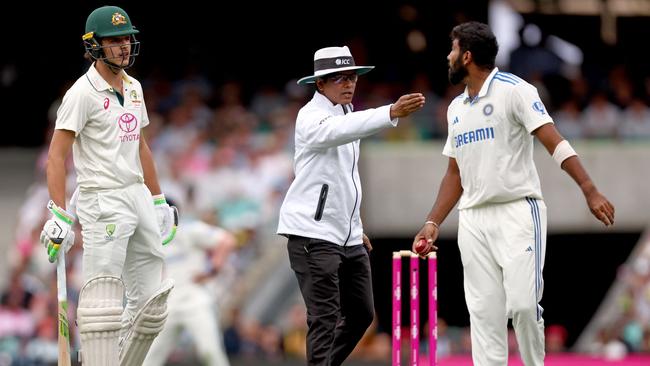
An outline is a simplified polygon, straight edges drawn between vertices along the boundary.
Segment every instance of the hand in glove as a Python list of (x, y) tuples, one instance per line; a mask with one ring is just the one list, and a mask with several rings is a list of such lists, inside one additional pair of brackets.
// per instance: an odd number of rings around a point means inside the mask
[(59, 252), (62, 246), (67, 253), (74, 243), (75, 235), (72, 226), (74, 223), (74, 216), (58, 206), (51, 200), (50, 200), (47, 205), (48, 210), (52, 213), (52, 217), (46, 222), (40, 236), (41, 243), (46, 247), (48, 255), (48, 259), (52, 264), (56, 261)]
[(153, 196), (155, 211), (156, 209), (157, 218), (163, 245), (166, 245), (173, 240), (174, 236), (175, 236), (178, 224), (178, 212), (176, 206), (169, 206), (163, 194)]

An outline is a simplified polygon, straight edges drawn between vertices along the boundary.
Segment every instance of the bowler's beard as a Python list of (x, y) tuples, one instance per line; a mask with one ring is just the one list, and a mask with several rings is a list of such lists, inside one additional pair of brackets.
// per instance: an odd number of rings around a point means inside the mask
[(467, 75), (468, 75), (468, 71), (466, 67), (460, 62), (460, 59), (458, 59), (449, 67), (448, 74), (448, 79), (452, 85), (457, 85), (462, 82)]

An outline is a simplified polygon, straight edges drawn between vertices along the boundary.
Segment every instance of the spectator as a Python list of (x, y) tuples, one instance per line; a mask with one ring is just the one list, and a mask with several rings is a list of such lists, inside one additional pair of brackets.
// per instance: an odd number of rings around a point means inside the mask
[(630, 140), (646, 140), (650, 139), (650, 110), (643, 100), (639, 98), (634, 98), (628, 107), (623, 111), (622, 122), (620, 129), (620, 135), (623, 139)]
[(608, 100), (607, 95), (602, 91), (597, 91), (591, 99), (590, 103), (586, 108), (584, 112), (584, 124), (586, 137), (593, 138), (614, 138), (618, 136), (617, 130), (618, 131), (620, 120), (620, 114), (618, 108)]
[(561, 353), (566, 351), (566, 344), (568, 333), (565, 327), (561, 325), (557, 324), (553, 324), (546, 327), (545, 336), (546, 349), (547, 353)]
[(564, 103), (560, 109), (556, 113), (554, 118), (556, 126), (561, 135), (568, 139), (579, 139), (585, 136), (582, 115), (578, 103), (575, 99), (570, 99)]

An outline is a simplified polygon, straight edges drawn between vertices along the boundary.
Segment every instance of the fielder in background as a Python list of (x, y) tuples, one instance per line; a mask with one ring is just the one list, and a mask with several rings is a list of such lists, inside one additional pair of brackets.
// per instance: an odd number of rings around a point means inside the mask
[[(162, 246), (172, 239), (176, 230), (177, 214), (174, 208), (169, 206), (161, 193), (151, 153), (142, 130), (149, 122), (140, 83), (123, 71), (133, 64), (140, 47), (134, 36), (138, 33), (124, 9), (113, 6), (104, 6), (93, 11), (87, 19), (83, 40), (87, 57), (95, 61), (67, 92), (57, 113), (57, 119), (48, 154), (47, 179), (51, 200), (48, 205), (53, 217), (45, 224), (41, 238), (48, 251), (50, 261), (54, 262), (60, 250), (68, 250), (73, 242), (72, 226), (74, 222), (73, 212), (67, 212), (65, 204), (65, 159), (72, 148), (78, 187), (76, 214), (81, 224), (84, 250), (82, 265), (84, 283), (79, 296), (77, 319), (81, 342), (81, 361), (87, 366), (141, 365), (153, 339), (165, 323), (167, 297), (173, 285), (162, 277), (163, 257)], [(123, 311), (124, 292), (126, 288), (126, 307)]]
[(174, 290), (169, 297), (168, 309), (169, 313), (164, 329), (155, 340), (142, 366), (162, 366), (177, 345), (182, 331), (187, 329), (195, 344), (200, 364), (207, 366), (228, 366), (229, 362), (225, 353), (222, 336), (217, 314), (218, 308), (214, 298), (204, 286), (205, 282), (215, 277), (226, 263), (228, 257), (235, 247), (236, 240), (234, 235), (225, 230), (191, 217), (183, 211), (183, 220), (177, 232), (173, 245), (162, 248), (165, 255), (165, 274), (174, 281)]
[(464, 286), (466, 302), (470, 315), (473, 364), (483, 366), (507, 365), (507, 323), (511, 317), (524, 365), (544, 365), (544, 324), (539, 304), (543, 290), (542, 272), (544, 264), (546, 237), (546, 210), (533, 157), (533, 138), (537, 137), (562, 169), (568, 173), (579, 186), (593, 215), (607, 226), (614, 224), (614, 207), (598, 190), (588, 175), (572, 147), (557, 131), (535, 88), (515, 75), (500, 71), (494, 66), (498, 47), (497, 40), (487, 25), (475, 21), (457, 25), (451, 32), (452, 47), (448, 57), (450, 83), (466, 85), (465, 91), (450, 103), (447, 114), (449, 135), (442, 153), (450, 158), (447, 171), (442, 180), (436, 200), (413, 244), (414, 251), (421, 238), (427, 241), (426, 247), (420, 252), (425, 254), (437, 248), (433, 245), (438, 236), (439, 226), (459, 200), (458, 242), (464, 270)]
[(405, 117), (418, 110), (425, 104), (425, 98), (419, 93), (403, 95), (393, 104), (357, 112), (353, 111), (352, 101), (359, 76), (368, 72), (375, 66), (356, 66), (348, 47), (324, 47), (314, 53), (314, 74), (300, 79), (297, 84), (314, 83), (316, 90), (313, 97), (298, 113), (295, 129), (295, 151), (294, 162), (295, 178), (290, 187), (281, 208), (277, 233), (287, 237), (289, 258), (307, 308), (307, 360), (309, 365), (341, 365), (354, 348), (374, 318), (370, 262), (368, 253), (371, 248), (370, 241), (363, 231), (360, 215), (361, 185), (358, 169), (360, 139), (397, 125), (399, 117)]

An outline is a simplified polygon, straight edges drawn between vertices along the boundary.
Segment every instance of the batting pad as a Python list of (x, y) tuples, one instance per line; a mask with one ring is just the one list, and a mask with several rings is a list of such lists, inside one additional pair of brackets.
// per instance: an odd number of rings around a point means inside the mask
[(120, 365), (125, 366), (142, 365), (148, 351), (153, 341), (163, 328), (167, 317), (167, 298), (173, 287), (173, 281), (167, 278), (162, 284), (159, 290), (148, 299), (132, 320), (131, 325), (125, 335), (120, 341)]
[(118, 343), (121, 326), (121, 318), (123, 310), (124, 285), (119, 278), (112, 276), (99, 276), (91, 279), (82, 287), (79, 297), (79, 303), (77, 311), (78, 328), (80, 333), (81, 347), (80, 357), (84, 366), (118, 366)]

